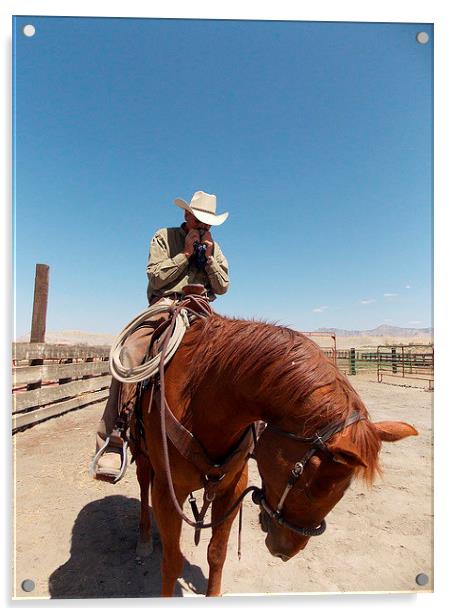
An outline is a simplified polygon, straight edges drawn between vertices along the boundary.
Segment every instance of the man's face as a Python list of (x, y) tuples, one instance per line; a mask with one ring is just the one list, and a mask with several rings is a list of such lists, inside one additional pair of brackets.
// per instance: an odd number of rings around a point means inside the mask
[(205, 231), (209, 231), (211, 226), (200, 221), (189, 211), (185, 210), (185, 219), (188, 231), (195, 229), (199, 230), (201, 229)]

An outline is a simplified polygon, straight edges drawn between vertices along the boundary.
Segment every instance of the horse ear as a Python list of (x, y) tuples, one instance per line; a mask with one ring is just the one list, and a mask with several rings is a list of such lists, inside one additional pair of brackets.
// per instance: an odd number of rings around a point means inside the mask
[(403, 422), (393, 421), (384, 421), (382, 422), (378, 422), (373, 424), (380, 439), (387, 442), (394, 442), (410, 436), (417, 436), (418, 434), (417, 430), (409, 424)]
[(363, 460), (355, 446), (348, 438), (341, 435), (335, 442), (328, 446), (329, 451), (334, 455), (334, 461), (352, 467), (362, 466), (367, 468), (367, 463)]

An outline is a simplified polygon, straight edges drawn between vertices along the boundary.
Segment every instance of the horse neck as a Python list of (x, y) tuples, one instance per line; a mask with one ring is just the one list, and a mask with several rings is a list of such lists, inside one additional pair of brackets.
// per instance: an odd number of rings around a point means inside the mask
[[(235, 369), (236, 357), (228, 363), (214, 362), (203, 371), (195, 370), (195, 388), (189, 404), (185, 411), (189, 424), (200, 434), (205, 434), (212, 442), (220, 440), (228, 446), (253, 422), (259, 420), (293, 429), (301, 423), (314, 417), (325, 403), (325, 399), (318, 387), (318, 378), (326, 382), (336, 379), (334, 374), (322, 364), (307, 372), (303, 365), (289, 381), (277, 381), (275, 386), (269, 384), (264, 391), (260, 386), (263, 375), (259, 368), (251, 365), (244, 371)], [(186, 375), (181, 380), (190, 383), (190, 378), (186, 373), (195, 340), (197, 365), (202, 365), (203, 359), (210, 350), (196, 341), (197, 331), (193, 330), (186, 333), (186, 343), (173, 360), (173, 368)], [(275, 379), (285, 367), (278, 364), (274, 368)], [(280, 355), (274, 354), (275, 362), (280, 360)], [(272, 369), (271, 365), (267, 364), (266, 369)], [(306, 404), (305, 398), (309, 398), (310, 402)], [(314, 404), (321, 400), (323, 404)]]
[(259, 420), (273, 423), (279, 420), (281, 415), (281, 407), (277, 406), (273, 409), (271, 396), (256, 395), (256, 383), (254, 378), (244, 378), (237, 380), (234, 376), (210, 370), (205, 379), (206, 387), (200, 387), (191, 400), (185, 412), (185, 422), (196, 431), (211, 434), (218, 442), (218, 435), (221, 434), (221, 442), (226, 445), (234, 443), (249, 425)]
[(248, 426), (258, 419), (259, 409), (252, 404), (247, 404), (245, 400), (238, 396), (229, 381), (225, 380), (224, 375), (209, 372), (202, 387), (192, 396), (187, 398), (184, 394), (184, 388), (187, 378), (186, 373), (188, 358), (186, 354), (182, 348), (173, 358), (166, 371), (166, 397), (173, 414), (199, 440), (212, 459), (225, 455), (238, 441)]
[(193, 398), (186, 414), (188, 421), (188, 427), (192, 429), (194, 434), (198, 436), (208, 453), (214, 453), (220, 456), (225, 455), (238, 441), (248, 427), (259, 418), (259, 409), (239, 398), (233, 392), (219, 389), (217, 393), (210, 392), (200, 393)]

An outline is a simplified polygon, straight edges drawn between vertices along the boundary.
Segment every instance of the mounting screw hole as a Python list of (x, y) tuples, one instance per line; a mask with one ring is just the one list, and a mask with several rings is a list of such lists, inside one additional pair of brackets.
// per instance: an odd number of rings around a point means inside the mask
[(417, 32), (416, 38), (417, 42), (421, 44), (425, 44), (428, 43), (429, 39), (429, 36), (427, 32), (419, 32), (418, 34)]
[(36, 31), (35, 27), (31, 24), (28, 24), (24, 26), (22, 30), (24, 35), (28, 37), (30, 37), (34, 36)]
[(23, 581), (21, 585), (22, 589), (26, 592), (30, 592), (34, 590), (35, 586), (35, 584), (33, 580), (27, 579)]
[(416, 583), (421, 586), (423, 586), (427, 584), (429, 580), (428, 576), (424, 573), (421, 573), (416, 576)]

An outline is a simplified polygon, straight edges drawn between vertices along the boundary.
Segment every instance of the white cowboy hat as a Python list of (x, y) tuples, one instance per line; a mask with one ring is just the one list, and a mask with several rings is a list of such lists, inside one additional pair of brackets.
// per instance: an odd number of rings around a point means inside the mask
[(182, 199), (177, 198), (173, 201), (177, 206), (190, 212), (200, 221), (209, 225), (220, 225), (228, 218), (229, 214), (228, 212), (216, 215), (216, 196), (202, 191), (196, 191), (191, 200), (190, 204), (188, 204)]

